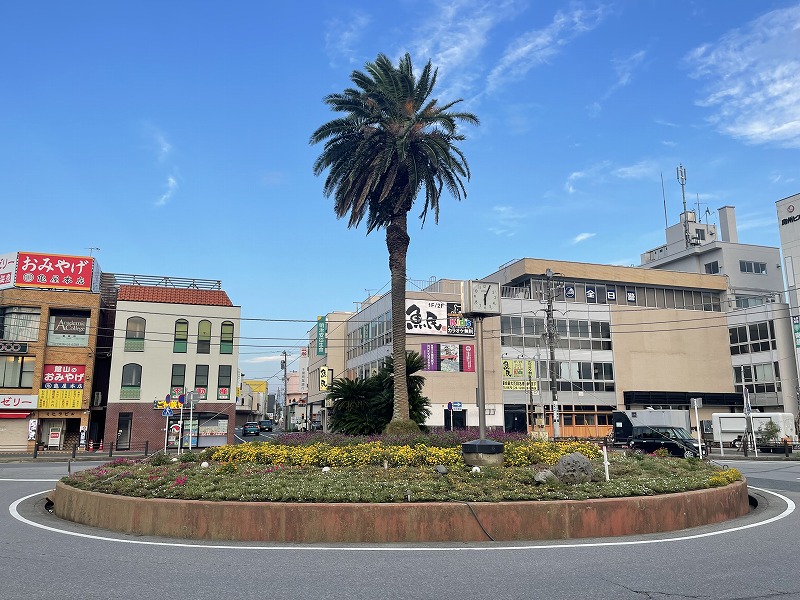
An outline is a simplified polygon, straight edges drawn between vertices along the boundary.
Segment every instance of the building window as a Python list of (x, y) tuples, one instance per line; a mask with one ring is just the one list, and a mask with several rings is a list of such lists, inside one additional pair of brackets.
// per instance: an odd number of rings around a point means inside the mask
[(10, 341), (37, 341), (39, 337), (39, 328), (41, 312), (38, 307), (2, 307), (0, 310), (0, 339)]
[(199, 388), (208, 388), (209, 369), (209, 365), (196, 365), (195, 370), (195, 391)]
[(766, 352), (772, 350), (776, 350), (776, 338), (774, 324), (772, 320), (763, 322), (729, 328), (730, 346), (731, 355), (735, 355), (762, 352)]
[(141, 389), (142, 369), (141, 365), (134, 363), (130, 363), (123, 366), (122, 373), (122, 378), (120, 396), (120, 400), (131, 400), (140, 398)]
[(198, 325), (198, 331), (197, 354), (210, 354), (211, 334), (212, 325), (210, 321), (206, 320), (201, 320)]
[(12, 356), (0, 357), (0, 388), (33, 388), (33, 374), (36, 360), (32, 357)]
[(760, 274), (767, 275), (766, 263), (760, 262), (748, 261), (740, 260), (740, 271), (744, 273), (749, 273)]
[(189, 326), (188, 321), (181, 319), (176, 321), (175, 325), (173, 351), (175, 353), (187, 353), (188, 331)]
[(124, 350), (129, 351), (140, 352), (144, 351), (144, 344), (146, 323), (144, 318), (140, 317), (130, 317), (127, 321), (126, 330), (125, 345)]
[(51, 310), (48, 323), (47, 345), (59, 347), (88, 347), (90, 330), (90, 312), (84, 311)]
[(234, 324), (228, 321), (224, 321), (221, 326), (220, 351), (221, 354), (233, 354), (234, 330)]
[(185, 380), (186, 364), (173, 364), (172, 366), (171, 381), (171, 385), (170, 383), (172, 389), (179, 388), (184, 388), (185, 384)]
[(231, 377), (232, 369), (231, 365), (220, 365), (218, 372), (218, 400), (226, 400), (230, 399), (230, 395)]
[(707, 274), (717, 274), (720, 272), (719, 263), (718, 261), (712, 261), (704, 265), (706, 275)]

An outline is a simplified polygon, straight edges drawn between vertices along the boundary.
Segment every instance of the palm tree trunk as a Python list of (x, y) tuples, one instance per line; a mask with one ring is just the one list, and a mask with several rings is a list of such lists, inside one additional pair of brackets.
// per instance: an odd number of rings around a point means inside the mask
[(405, 320), (406, 260), (410, 239), (407, 233), (407, 213), (402, 211), (400, 215), (394, 216), (386, 231), (386, 239), (391, 277), (392, 350), (393, 358), (393, 370), (394, 402), (392, 422), (410, 420), (407, 374)]

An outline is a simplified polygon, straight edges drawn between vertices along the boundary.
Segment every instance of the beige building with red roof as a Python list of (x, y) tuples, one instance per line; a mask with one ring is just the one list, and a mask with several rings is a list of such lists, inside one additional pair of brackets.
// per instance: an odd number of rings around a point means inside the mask
[(222, 445), (233, 441), (235, 415), (240, 316), (241, 308), (233, 304), (218, 281), (115, 275), (117, 286), (110, 375), (104, 439), (118, 450), (154, 451), (165, 448), (201, 448)]

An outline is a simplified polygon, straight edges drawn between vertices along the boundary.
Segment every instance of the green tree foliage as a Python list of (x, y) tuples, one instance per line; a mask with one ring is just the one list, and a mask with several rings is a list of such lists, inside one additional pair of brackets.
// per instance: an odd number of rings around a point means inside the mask
[(331, 110), (343, 115), (319, 127), (310, 138), (310, 144), (324, 143), (324, 149), (313, 165), (315, 176), (327, 171), (323, 190), (327, 197), (334, 196), (334, 212), (339, 219), (349, 215), (348, 227), (357, 227), (366, 216), (368, 233), (376, 229), (385, 228), (391, 278), (392, 345), (394, 398), (391, 422), (412, 426), (405, 368), (405, 307), (406, 259), (410, 239), (407, 232), (407, 217), (418, 195), (424, 188), (424, 203), (420, 215), (423, 225), (429, 209), (438, 223), (440, 197), (444, 187), (457, 201), (467, 196), (463, 180), (469, 180), (470, 174), (466, 159), (457, 144), (465, 139), (458, 131), (458, 122), (477, 125), (479, 121), (474, 114), (450, 110), (462, 99), (440, 105), (437, 99), (431, 97), (437, 80), (437, 70), (428, 62), (417, 77), (414, 72), (410, 55), (406, 54), (396, 67), (387, 56), (380, 54), (375, 61), (365, 64), (366, 72), (353, 71), (350, 77), (355, 87), (327, 96), (324, 100)]
[[(334, 379), (327, 397), (335, 402), (330, 419), (332, 431), (352, 435), (372, 435), (384, 431), (392, 418), (394, 399), (394, 367), (392, 358), (388, 357), (377, 374), (365, 379)], [(410, 417), (416, 428), (421, 427), (430, 415), (430, 400), (422, 395), (424, 384), (424, 377), (414, 374), (423, 369), (424, 361), (418, 352), (406, 352), (407, 388), (409, 392), (409, 407)]]

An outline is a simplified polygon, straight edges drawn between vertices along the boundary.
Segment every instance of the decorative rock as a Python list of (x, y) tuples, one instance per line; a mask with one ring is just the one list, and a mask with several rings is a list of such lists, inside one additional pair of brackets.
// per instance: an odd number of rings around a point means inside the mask
[(472, 473), (475, 474), (480, 474), (481, 472), (481, 470), (479, 466), (474, 466), (471, 470)]
[(200, 466), (203, 468), (207, 468), (209, 467), (209, 463), (207, 461), (203, 461)]
[(322, 472), (325, 473), (329, 472), (331, 470), (329, 466), (326, 466), (322, 468)]
[(542, 484), (546, 483), (550, 479), (557, 479), (553, 472), (548, 469), (540, 471), (535, 474), (534, 479), (537, 483)]
[(587, 482), (591, 481), (592, 473), (592, 465), (588, 458), (579, 453), (575, 452), (561, 457), (554, 468), (554, 474), (560, 481), (566, 484), (574, 484)]

